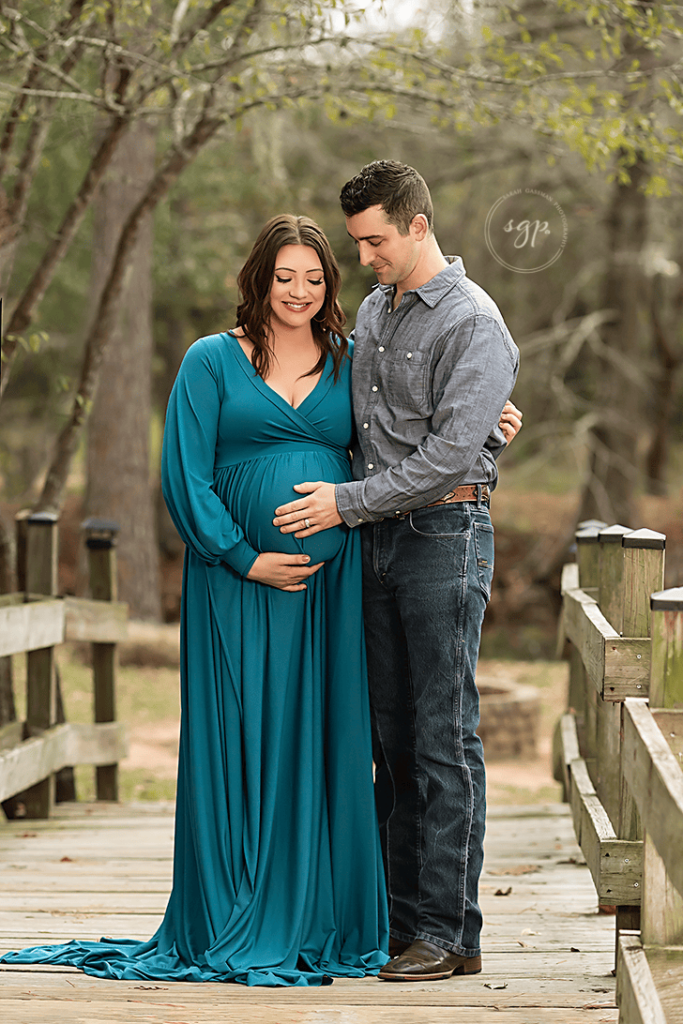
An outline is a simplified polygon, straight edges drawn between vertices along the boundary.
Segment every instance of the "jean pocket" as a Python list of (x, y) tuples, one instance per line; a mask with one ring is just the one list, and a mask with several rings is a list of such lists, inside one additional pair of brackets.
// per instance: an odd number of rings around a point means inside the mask
[(467, 537), (470, 531), (470, 522), (468, 516), (460, 510), (455, 511), (452, 504), (440, 506), (436, 506), (415, 510), (409, 513), (408, 520), (411, 531), (421, 537), (437, 539), (446, 541), (461, 537)]
[(473, 522), (474, 536), (474, 546), (476, 561), (478, 581), (487, 602), (490, 600), (494, 567), (494, 530), (492, 525), (486, 523)]

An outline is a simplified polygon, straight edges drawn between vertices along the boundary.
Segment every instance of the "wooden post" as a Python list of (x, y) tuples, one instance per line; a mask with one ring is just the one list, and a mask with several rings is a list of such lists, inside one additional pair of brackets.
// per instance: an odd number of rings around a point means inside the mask
[(643, 945), (670, 946), (680, 946), (683, 942), (683, 898), (670, 881), (665, 865), (647, 833), (644, 838), (643, 865), (643, 893), (641, 939)]
[[(596, 746), (596, 714), (597, 692), (588, 679), (579, 655), (570, 664), (570, 705), (580, 711), (582, 719), (580, 733), (583, 755), (590, 763), (595, 758)], [(598, 541), (600, 530), (607, 525), (596, 520), (589, 520), (579, 524), (575, 537), (579, 570), (579, 584), (582, 590), (594, 590), (599, 584), (599, 559), (600, 555)]]
[(600, 531), (598, 536), (599, 546), (599, 566), (598, 603), (602, 613), (615, 630), (621, 634), (623, 630), (623, 588), (624, 550), (622, 546), (622, 538), (631, 532), (629, 528), (616, 524)]
[[(618, 825), (620, 788), (620, 704), (598, 698), (596, 706), (596, 755), (595, 784), (598, 795), (615, 829)], [(621, 540), (630, 530), (622, 525), (614, 525), (598, 532), (599, 567), (598, 588), (598, 600), (601, 611), (616, 631), (622, 634), (623, 616), (623, 579), (624, 557)]]
[[(83, 523), (89, 560), (90, 595), (94, 600), (117, 601), (117, 581), (115, 544), (119, 526), (116, 522), (92, 517)], [(94, 722), (112, 722), (116, 720), (115, 691), (116, 687), (117, 645), (113, 643), (92, 643), (94, 701)], [(96, 791), (98, 800), (118, 801), (118, 763), (96, 767)]]
[(575, 535), (575, 539), (577, 547), (577, 562), (579, 566), (579, 584), (581, 589), (585, 590), (597, 587), (599, 579), (599, 551), (598, 544), (599, 534), (602, 527), (598, 525), (590, 525), (578, 530)]
[[(622, 544), (624, 554), (623, 573), (623, 611), (622, 632), (625, 637), (640, 638), (650, 636), (651, 628), (650, 605), (650, 595), (663, 586), (664, 570), (665, 535), (645, 529), (624, 533)], [(635, 802), (625, 781), (622, 767), (620, 773), (619, 813), (617, 833), (620, 838), (628, 840), (643, 840), (643, 831)], [(617, 907), (616, 933), (617, 947), (621, 931), (640, 930), (641, 907), (621, 905)], [(623, 740), (623, 723), (624, 707), (623, 702), (620, 706), (620, 740)]]
[[(26, 552), (25, 589), (28, 594), (55, 595), (57, 588), (58, 516), (53, 513), (42, 512), (32, 514), (25, 519), (26, 529)], [(49, 647), (27, 653), (27, 699), (26, 726), (29, 737), (50, 728), (56, 721), (56, 682), (54, 656), (54, 649)], [(22, 793), (21, 799), (27, 818), (48, 818), (54, 805), (55, 785), (54, 774)]]
[(651, 610), (652, 650), (649, 701), (651, 708), (683, 708), (683, 586), (651, 594)]

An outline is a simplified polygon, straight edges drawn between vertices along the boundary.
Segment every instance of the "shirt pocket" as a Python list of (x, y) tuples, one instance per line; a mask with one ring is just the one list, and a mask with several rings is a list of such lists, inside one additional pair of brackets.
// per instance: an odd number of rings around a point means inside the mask
[(406, 348), (392, 351), (386, 377), (386, 392), (389, 403), (398, 408), (412, 408), (425, 413), (429, 394), (428, 377), (429, 363), (426, 352)]

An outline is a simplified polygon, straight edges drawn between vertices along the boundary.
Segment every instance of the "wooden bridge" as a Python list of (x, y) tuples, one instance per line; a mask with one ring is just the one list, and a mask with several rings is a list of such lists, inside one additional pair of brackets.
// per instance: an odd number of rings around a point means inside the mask
[[(592, 527), (578, 535), (578, 559), (563, 575), (563, 624), (571, 652), (569, 706), (557, 729), (556, 769), (569, 803), (544, 807), (502, 807), (489, 811), (482, 887), (484, 972), (439, 983), (383, 983), (373, 979), (342, 981), (317, 989), (250, 989), (237, 985), (105, 981), (59, 966), (0, 967), (0, 1015), (13, 1024), (44, 1024), (152, 1021), (167, 1024), (234, 1021), (246, 1024), (493, 1024), (608, 1024), (683, 1024), (683, 637), (683, 591), (662, 591), (664, 538), (647, 531)], [(91, 525), (89, 534), (94, 601), (37, 600), (41, 591), (54, 596), (56, 523), (40, 518), (25, 524), (26, 592), (0, 600), (0, 656), (25, 650), (29, 661), (27, 722), (0, 729), (0, 799), (20, 794), (28, 816), (0, 824), (0, 950), (105, 936), (148, 939), (161, 919), (170, 888), (173, 806), (144, 804), (125, 807), (116, 803), (116, 761), (126, 747), (120, 725), (114, 721), (115, 645), (125, 627), (115, 597), (111, 530)], [(53, 646), (74, 634), (93, 643), (96, 722), (86, 728), (56, 723)], [(98, 804), (53, 804), (53, 773), (76, 759), (98, 767)], [(615, 937), (620, 949), (615, 1003)]]
[[(565, 804), (542, 808), (495, 808), (489, 816), (485, 868), (482, 881), (484, 971), (480, 975), (437, 983), (382, 983), (375, 979), (339, 980), (324, 988), (258, 989), (235, 985), (100, 980), (69, 968), (37, 966), (0, 967), (0, 1019), (12, 1024), (93, 1024), (114, 1021), (124, 1024), (205, 1024), (448, 1024), (612, 1024), (618, 1019), (614, 999), (614, 917), (599, 915), (593, 882), (574, 839), (571, 815)], [(50, 820), (11, 822), (0, 828), (0, 949), (104, 936), (148, 938), (157, 927), (166, 904), (171, 878), (173, 806), (151, 805), (134, 806), (61, 804)]]

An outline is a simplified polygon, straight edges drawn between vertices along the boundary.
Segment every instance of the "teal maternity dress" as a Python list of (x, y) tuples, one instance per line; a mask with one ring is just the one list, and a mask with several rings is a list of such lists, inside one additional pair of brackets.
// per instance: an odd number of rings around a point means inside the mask
[[(300, 541), (272, 526), (275, 507), (296, 497), (292, 485), (305, 481), (350, 479), (348, 452), (352, 431), (349, 360), (335, 385), (330, 358), (318, 383), (296, 409), (259, 378), (232, 332), (200, 338), (187, 352), (170, 399), (164, 438), (162, 481), (167, 506), (186, 545), (181, 624), (181, 718), (173, 886), (163, 923), (150, 941), (106, 940), (35, 948), (5, 955), (4, 962), (65, 963), (106, 978), (242, 982), (251, 985), (316, 985), (337, 976), (356, 977), (376, 973), (387, 960), (388, 928), (385, 892), (373, 796), (369, 714), (362, 630), (359, 537), (343, 525)], [(258, 552), (305, 552), (326, 565), (308, 580), (307, 590), (290, 594), (245, 578)]]

